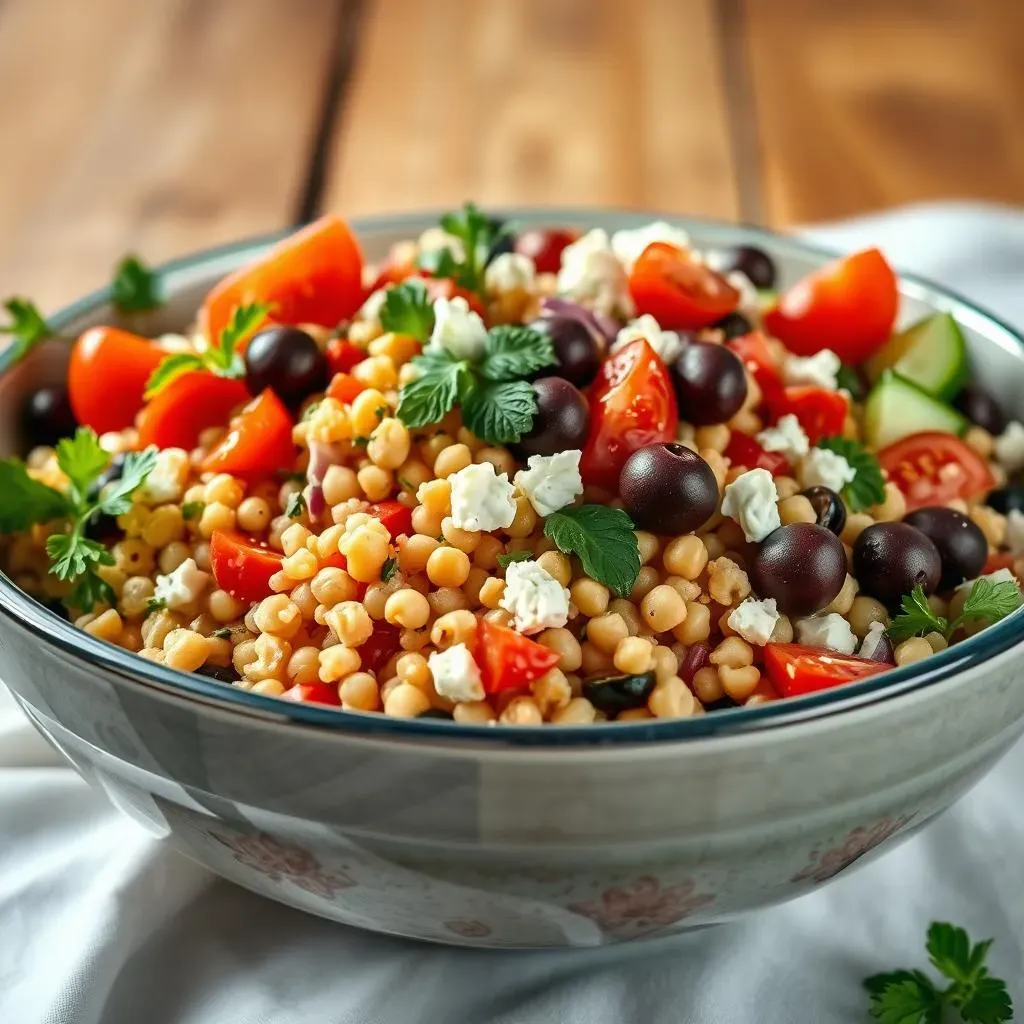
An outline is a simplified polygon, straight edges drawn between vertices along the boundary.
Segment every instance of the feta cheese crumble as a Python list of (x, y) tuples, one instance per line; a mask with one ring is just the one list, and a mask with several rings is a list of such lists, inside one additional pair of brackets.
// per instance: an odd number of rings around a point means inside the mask
[(157, 576), (154, 594), (156, 600), (164, 602), (167, 608), (174, 609), (191, 604), (203, 593), (211, 578), (209, 573), (199, 570), (194, 558), (189, 558), (169, 574)]
[(635, 340), (643, 338), (667, 365), (673, 363), (684, 348), (684, 343), (676, 332), (662, 330), (655, 318), (647, 313), (631, 321), (619, 331), (610, 349), (615, 351)]
[(967, 580), (960, 584), (955, 588), (956, 592), (965, 590), (969, 591), (979, 580), (988, 580), (995, 584), (1006, 582), (1013, 582), (1020, 588), (1020, 582), (1010, 569), (1005, 567), (991, 573), (985, 574), (975, 579)]
[(1018, 421), (1011, 421), (1002, 433), (994, 439), (994, 452), (996, 460), (1007, 473), (1012, 474), (1024, 468), (1024, 425)]
[(445, 349), (457, 359), (474, 361), (483, 356), (488, 338), (487, 330), (480, 316), (469, 308), (466, 298), (458, 296), (452, 299), (438, 298), (433, 304), (435, 323), (427, 348), (436, 350)]
[(1006, 543), (1012, 555), (1016, 557), (1024, 556), (1024, 513), (1017, 509), (1011, 509), (1008, 513), (1006, 519)]
[(428, 658), (428, 666), (432, 675), (437, 694), (456, 703), (463, 703), (483, 700), (485, 696), (480, 670), (471, 653), (464, 643), (458, 643), (443, 651), (432, 652)]
[(828, 449), (814, 447), (806, 454), (800, 463), (799, 472), (801, 485), (804, 489), (814, 486), (825, 486), (838, 494), (844, 487), (855, 479), (856, 471), (843, 456)]
[(167, 448), (158, 452), (155, 466), (136, 493), (138, 500), (150, 504), (161, 504), (180, 500), (184, 492), (185, 484), (189, 474), (189, 454), (181, 448)]
[(572, 503), (577, 496), (583, 493), (583, 484), (579, 468), (582, 452), (578, 450), (569, 450), (549, 456), (531, 456), (528, 461), (528, 469), (516, 472), (514, 483), (527, 497), (538, 515), (547, 516)]
[(604, 315), (631, 314), (633, 307), (628, 289), (628, 278), (622, 264), (611, 248), (607, 232), (602, 229), (593, 229), (563, 250), (557, 285), (558, 293), (572, 300), (579, 302)]
[(355, 315), (355, 319), (367, 321), (375, 321), (379, 320), (381, 311), (387, 296), (387, 288), (378, 288), (369, 295)]
[(742, 528), (747, 541), (761, 541), (782, 524), (777, 506), (778, 494), (772, 475), (764, 469), (758, 468), (744, 473), (725, 488), (721, 509), (722, 514), (735, 520)]
[(835, 352), (825, 349), (809, 357), (802, 357), (790, 355), (785, 358), (782, 369), (784, 382), (787, 386), (814, 386), (833, 391), (838, 387), (837, 375), (841, 365), (841, 360)]
[(536, 271), (534, 262), (528, 255), (512, 252), (498, 254), (485, 269), (485, 286), (488, 294), (497, 295), (531, 290), (535, 285)]
[(803, 456), (807, 455), (810, 449), (809, 439), (794, 414), (786, 414), (779, 419), (775, 426), (761, 431), (755, 438), (765, 451), (779, 453), (795, 465)]
[(508, 527), (513, 521), (516, 511), (513, 486), (509, 481), (506, 473), (497, 474), (494, 466), (487, 462), (468, 466), (448, 477), (451, 489), (451, 516), (454, 526), (460, 529), (487, 532)]
[(886, 626), (884, 622), (880, 621), (872, 621), (867, 632), (857, 651), (858, 657), (865, 657), (874, 652), (879, 642), (886, 631)]
[(749, 318), (757, 318), (760, 314), (760, 299), (757, 289), (746, 274), (739, 270), (732, 270), (725, 275), (726, 281), (739, 292), (739, 297), (738, 311)]
[(570, 593), (535, 560), (510, 563), (506, 571), (506, 587), (499, 605), (513, 616), (515, 629), (525, 634), (535, 633), (544, 629), (564, 626), (568, 619)]
[(628, 272), (632, 270), (633, 265), (647, 247), (654, 242), (666, 243), (686, 251), (690, 250), (690, 238), (686, 232), (664, 221), (656, 221), (636, 229), (625, 229), (615, 232), (611, 240), (611, 246), (614, 253)]
[(796, 627), (798, 642), (805, 645), (830, 649), (848, 655), (856, 650), (858, 643), (857, 638), (846, 619), (837, 613), (833, 612), (825, 615), (818, 615), (797, 620)]
[(727, 621), (729, 626), (745, 640), (750, 643), (762, 646), (768, 643), (780, 617), (775, 599), (758, 600), (754, 598), (747, 598), (733, 610)]

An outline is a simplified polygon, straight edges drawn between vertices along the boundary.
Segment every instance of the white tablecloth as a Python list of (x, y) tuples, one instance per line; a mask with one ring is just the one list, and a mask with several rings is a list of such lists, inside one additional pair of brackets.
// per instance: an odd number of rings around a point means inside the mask
[[(0, 694), (0, 1020), (7, 1024), (407, 1024), (520, 1024), (557, 1021), (563, 1024), (742, 1024), (846, 1024), (867, 1018), (861, 978), (882, 969), (924, 964), (923, 936), (931, 919), (963, 923), (976, 938), (995, 936), (992, 971), (1008, 980), (1019, 1005), (1024, 1008), (1024, 747), (1019, 744), (993, 773), (944, 817), (890, 855), (844, 877), (823, 891), (743, 921), (650, 945), (567, 953), (494, 953), (443, 949), (352, 931), (263, 900), (221, 881), (153, 840), (109, 807), (60, 761)], [(957, 206), (918, 208), (809, 232), (818, 240), (843, 248), (877, 242), (899, 264), (945, 282), (1019, 324), (1024, 324), (1024, 214), (1000, 209)]]

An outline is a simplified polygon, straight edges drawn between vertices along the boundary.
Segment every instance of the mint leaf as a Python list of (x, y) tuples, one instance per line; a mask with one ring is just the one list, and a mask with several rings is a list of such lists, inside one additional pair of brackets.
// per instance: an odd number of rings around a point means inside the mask
[(399, 419), (409, 427), (415, 428), (439, 422), (454, 406), (468, 376), (467, 366), (464, 362), (456, 360), (446, 352), (429, 352), (417, 357), (413, 361), (420, 372), (420, 376), (402, 387), (397, 413)]
[(96, 433), (89, 428), (79, 426), (73, 438), (64, 438), (59, 441), (56, 450), (58, 466), (70, 480), (73, 500), (81, 507), (87, 500), (88, 491), (110, 463), (112, 455), (100, 446)]
[(550, 335), (525, 326), (500, 325), (493, 328), (489, 332), (487, 346), (479, 371), (484, 378), (493, 381), (507, 381), (525, 377), (545, 367), (558, 364)]
[(13, 458), (0, 462), (0, 492), (3, 496), (0, 506), (0, 533), (9, 534), (24, 530), (36, 523), (44, 523), (67, 516), (73, 511), (67, 498), (59, 491), (44, 484), (30, 476), (22, 461)]
[(496, 555), (496, 559), (500, 568), (507, 569), (511, 563), (529, 560), (534, 557), (532, 552), (525, 550), (516, 550)]
[(0, 326), (0, 334), (11, 334), (13, 342), (13, 364), (21, 360), (34, 347), (52, 334), (44, 318), (36, 305), (26, 298), (13, 297), (4, 302), (4, 307), (10, 315), (10, 323)]
[(936, 615), (931, 608), (922, 587), (918, 584), (910, 594), (902, 596), (901, 611), (893, 620), (886, 632), (891, 639), (898, 641), (935, 631), (945, 635), (948, 628), (948, 622), (944, 617)]
[(851, 511), (858, 512), (885, 501), (885, 482), (878, 459), (857, 441), (839, 436), (832, 436), (819, 441), (817, 447), (830, 450), (842, 456), (856, 472), (855, 478), (842, 489), (842, 497)]
[(462, 417), (465, 425), (476, 437), (493, 444), (505, 444), (519, 441), (523, 434), (528, 433), (531, 428), (537, 409), (536, 397), (532, 387), (526, 380), (501, 382), (482, 381), (474, 383), (460, 395)]
[(620, 596), (629, 595), (636, 581), (641, 567), (641, 559), (632, 521), (623, 510), (605, 506), (585, 504), (581, 506), (565, 508), (546, 517), (544, 521), (544, 532), (563, 553), (576, 555), (580, 560), (587, 575), (607, 586)]
[(116, 309), (123, 313), (145, 311), (157, 308), (163, 304), (159, 288), (159, 280), (156, 274), (134, 255), (126, 255), (116, 267), (114, 279), (112, 283), (113, 303)]
[(206, 364), (201, 356), (197, 353), (174, 353), (166, 357), (154, 370), (147, 381), (144, 396), (147, 401), (163, 390), (175, 380), (186, 373), (206, 370)]
[(433, 332), (435, 316), (425, 283), (418, 279), (410, 279), (387, 290), (380, 312), (380, 322), (385, 331), (407, 335), (424, 342)]

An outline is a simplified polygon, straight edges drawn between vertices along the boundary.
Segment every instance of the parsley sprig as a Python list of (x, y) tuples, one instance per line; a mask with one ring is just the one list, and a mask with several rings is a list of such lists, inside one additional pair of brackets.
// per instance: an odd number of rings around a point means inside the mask
[(942, 1024), (945, 1009), (955, 1009), (966, 1024), (1002, 1024), (1013, 1019), (1012, 1002), (1004, 981), (990, 976), (985, 965), (992, 939), (972, 945), (965, 930), (948, 923), (934, 922), (928, 930), (926, 947), (931, 964), (951, 984), (941, 989), (921, 970), (900, 970), (878, 974), (865, 979), (864, 984), (871, 997), (870, 1015), (883, 1024)]
[(911, 593), (903, 597), (900, 615), (896, 616), (887, 631), (890, 638), (897, 641), (936, 631), (949, 640), (963, 623), (969, 620), (979, 620), (991, 624), (1005, 617), (1017, 609), (1024, 601), (1018, 584), (1012, 580), (995, 580), (980, 578), (974, 582), (958, 616), (951, 620), (936, 614), (931, 608), (922, 587), (917, 585)]
[(237, 348), (264, 322), (271, 308), (267, 303), (252, 303), (236, 307), (228, 323), (221, 332), (216, 344), (202, 351), (175, 353), (167, 356), (157, 367), (147, 382), (145, 396), (148, 401), (183, 374), (195, 371), (207, 371), (219, 377), (238, 379), (245, 376), (244, 358)]
[(460, 211), (446, 214), (439, 220), (443, 230), (460, 242), (461, 253), (450, 247), (420, 254), (418, 265), (436, 277), (450, 278), (463, 288), (482, 294), (484, 290), (484, 273), (489, 255), (495, 245), (513, 230), (509, 223), (490, 218), (472, 203), (467, 202)]
[(619, 596), (626, 596), (632, 591), (641, 567), (641, 558), (632, 520), (623, 510), (600, 505), (585, 504), (577, 507), (566, 507), (547, 516), (544, 521), (544, 532), (564, 554), (577, 555), (587, 575), (611, 588)]
[(423, 281), (418, 279), (411, 279), (387, 290), (379, 315), (381, 324), (385, 331), (406, 335), (425, 342), (434, 329), (435, 315), (427, 288)]
[(135, 255), (128, 254), (118, 263), (112, 285), (112, 301), (116, 309), (123, 313), (148, 311), (160, 307), (163, 303), (158, 276)]
[(12, 297), (2, 304), (10, 317), (9, 323), (0, 326), (0, 334), (11, 335), (13, 348), (12, 364), (18, 362), (35, 346), (53, 335), (45, 319), (35, 304), (26, 298)]
[(858, 512), (885, 501), (885, 483), (880, 464), (875, 456), (857, 441), (839, 436), (825, 438), (818, 442), (817, 447), (829, 450), (843, 457), (856, 472), (854, 479), (842, 489), (842, 498), (851, 511)]

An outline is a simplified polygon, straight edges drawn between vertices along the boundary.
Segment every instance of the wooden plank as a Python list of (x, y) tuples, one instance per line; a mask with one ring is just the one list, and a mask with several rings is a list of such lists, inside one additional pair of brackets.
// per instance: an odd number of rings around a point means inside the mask
[(48, 308), (108, 280), (110, 266), (129, 248), (153, 261), (289, 223), (300, 202), (339, 8), (336, 0), (87, 0), (5, 0), (0, 12), (0, 128), (5, 147), (0, 164), (0, 293), (29, 293)]
[(364, 42), (337, 137), (324, 206), (348, 213), (456, 205), (469, 197), (486, 204), (601, 204), (693, 212), (731, 218), (737, 211), (713, 0), (423, 0), (375, 0), (367, 10)]
[(1017, 203), (1024, 201), (1024, 134), (1021, 130), (1024, 101), (1024, 6), (1017, 0), (860, 0), (855, 3), (832, 3), (827, 0), (744, 0), (754, 99), (763, 154), (765, 195), (769, 221), (780, 224), (826, 219), (916, 200), (970, 197)]

